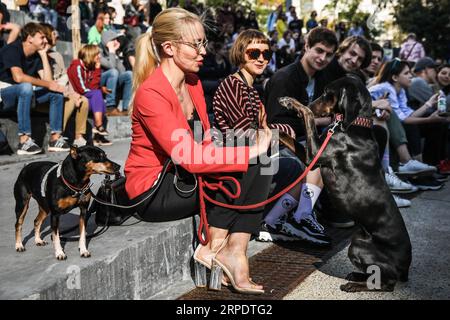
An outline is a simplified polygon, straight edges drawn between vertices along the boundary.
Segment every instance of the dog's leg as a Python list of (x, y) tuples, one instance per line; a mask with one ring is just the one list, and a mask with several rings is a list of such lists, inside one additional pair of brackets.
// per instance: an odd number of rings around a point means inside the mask
[(80, 207), (80, 215), (79, 226), (80, 232), (79, 247), (80, 257), (88, 258), (91, 256), (89, 252), (86, 247), (86, 227), (85, 222), (86, 212), (86, 208), (82, 207)]
[(307, 163), (310, 163), (318, 152), (320, 145), (316, 127), (314, 120), (314, 115), (311, 110), (307, 107), (300, 104), (299, 103), (298, 110), (302, 115), (304, 120), (307, 143), (306, 154), (307, 152)]
[(40, 205), (39, 207), (39, 211), (38, 215), (34, 221), (35, 240), (35, 244), (38, 246), (44, 246), (48, 243), (42, 240), (40, 232), (43, 221), (45, 220), (48, 215), (48, 211), (47, 213)]
[(368, 274), (359, 272), (352, 272), (348, 274), (345, 279), (348, 281), (353, 282), (366, 282), (371, 275), (372, 274)]
[(55, 257), (59, 260), (65, 260), (67, 257), (64, 252), (60, 242), (59, 231), (59, 216), (57, 216), (53, 214), (51, 214), (51, 220), (52, 236), (55, 252)]
[(391, 292), (394, 290), (395, 286), (395, 281), (390, 281), (386, 283), (381, 283), (380, 288), (374, 288), (369, 289), (367, 283), (359, 282), (349, 282), (340, 286), (340, 289), (345, 292), (361, 292), (365, 291), (384, 292)]
[(22, 191), (19, 196), (19, 194), (15, 192), (16, 204), (15, 210), (16, 214), (15, 233), (15, 248), (17, 252), (22, 252), (26, 250), (22, 242), (22, 226), (29, 207), (29, 202), (31, 198), (31, 194), (28, 194)]

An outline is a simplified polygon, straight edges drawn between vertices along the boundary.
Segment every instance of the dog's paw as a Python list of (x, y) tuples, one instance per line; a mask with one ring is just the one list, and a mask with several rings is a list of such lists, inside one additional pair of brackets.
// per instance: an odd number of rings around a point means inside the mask
[(90, 252), (87, 250), (80, 250), (80, 257), (85, 258), (90, 258), (91, 256)]
[(48, 243), (46, 241), (40, 240), (35, 240), (36, 247), (37, 246), (46, 246)]
[(346, 292), (354, 292), (367, 291), (367, 287), (364, 286), (360, 283), (349, 282), (340, 286), (340, 290)]
[(57, 251), (59, 252), (55, 252), (55, 256), (57, 260), (62, 261), (67, 259), (67, 257), (65, 253), (61, 251)]
[(22, 252), (26, 251), (25, 246), (24, 248), (23, 244), (19, 243), (21, 244), (17, 244), (16, 243), (15, 248), (17, 252)]
[(346, 276), (345, 280), (352, 282), (367, 282), (367, 281), (370, 276), (371, 275), (363, 273), (357, 272), (351, 272)]

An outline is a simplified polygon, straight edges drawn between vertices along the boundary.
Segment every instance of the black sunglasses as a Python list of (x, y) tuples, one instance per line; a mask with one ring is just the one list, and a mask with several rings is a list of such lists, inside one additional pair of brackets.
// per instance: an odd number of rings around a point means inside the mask
[(272, 51), (267, 49), (262, 51), (260, 49), (254, 48), (249, 48), (251, 49), (247, 49), (245, 53), (248, 55), (251, 60), (257, 60), (260, 56), (262, 54), (264, 60), (269, 61), (271, 61), (270, 60), (272, 56)]

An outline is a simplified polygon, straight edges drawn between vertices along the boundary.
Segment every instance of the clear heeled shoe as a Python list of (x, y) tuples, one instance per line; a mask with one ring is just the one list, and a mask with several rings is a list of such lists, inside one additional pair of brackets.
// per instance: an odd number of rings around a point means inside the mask
[[(236, 283), (232, 274), (224, 264), (219, 261), (215, 256), (212, 260), (211, 273), (209, 285), (209, 290), (220, 291), (222, 283), (219, 279), (223, 279), (223, 273), (225, 273), (229, 279), (233, 288), (239, 293), (248, 294), (263, 294), (265, 293), (264, 289), (248, 288), (239, 287)], [(252, 285), (257, 285), (253, 281), (249, 280)]]
[[(196, 287), (207, 287), (207, 282), (206, 269), (211, 270), (212, 262), (212, 258), (217, 254), (213, 251), (210, 259), (205, 259), (204, 257), (200, 257), (199, 254), (200, 250), (204, 247), (202, 244), (199, 244), (196, 249), (193, 255), (194, 263), (194, 280)], [(217, 252), (221, 250), (227, 243), (228, 237), (224, 239)], [(227, 286), (231, 285), (226, 280), (222, 278), (221, 285)]]

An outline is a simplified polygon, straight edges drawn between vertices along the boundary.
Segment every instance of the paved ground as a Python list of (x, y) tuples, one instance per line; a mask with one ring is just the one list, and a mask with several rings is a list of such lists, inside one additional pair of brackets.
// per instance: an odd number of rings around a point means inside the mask
[[(401, 210), (410, 233), (413, 247), (413, 260), (410, 275), (410, 281), (405, 284), (398, 285), (394, 293), (381, 293), (377, 294), (369, 293), (348, 294), (339, 291), (339, 285), (345, 282), (344, 277), (353, 269), (346, 255), (347, 248), (339, 252), (309, 276), (284, 299), (450, 299), (450, 232), (450, 181), (446, 187), (440, 191), (420, 193), (413, 200), (413, 207)], [(31, 204), (24, 228), (24, 237), (28, 239), (27, 252), (25, 256), (16, 253), (14, 249), (14, 201), (12, 193), (13, 185), (19, 171), (27, 161), (23, 158), (21, 163), (11, 163), (11, 158), (1, 157), (0, 162), (0, 226), (0, 284), (0, 297), (6, 283), (15, 283), (14, 287), (27, 287), (25, 279), (28, 275), (20, 275), (28, 270), (23, 266), (29, 262), (36, 263), (36, 268), (46, 273), (52, 273), (52, 268), (45, 266), (55, 264), (52, 259), (52, 247), (40, 248), (35, 247), (33, 243), (32, 222), (37, 211), (37, 207), (34, 200)], [(129, 140), (125, 140), (105, 149), (111, 159), (123, 165), (128, 153)], [(63, 158), (64, 154), (53, 154), (49, 156), (30, 157), (30, 161), (49, 157), (56, 161)], [(67, 243), (67, 249), (72, 256), (76, 256), (76, 242)], [(192, 286), (192, 281), (184, 287), (187, 292)], [(75, 221), (68, 221), (67, 225), (73, 225)], [(98, 186), (100, 178), (94, 181)], [(50, 240), (48, 234), (45, 240)], [(172, 298), (177, 297), (172, 294)]]
[(346, 282), (344, 278), (353, 268), (347, 256), (347, 247), (332, 258), (325, 264), (307, 278), (293, 291), (284, 299), (374, 299), (379, 300), (402, 299), (450, 299), (450, 182), (441, 191), (423, 192), (413, 199), (413, 205), (409, 208), (401, 210), (410, 235), (413, 249), (413, 259), (410, 274), (410, 280), (405, 284), (399, 284), (393, 293), (347, 293), (340, 291), (339, 286)]

